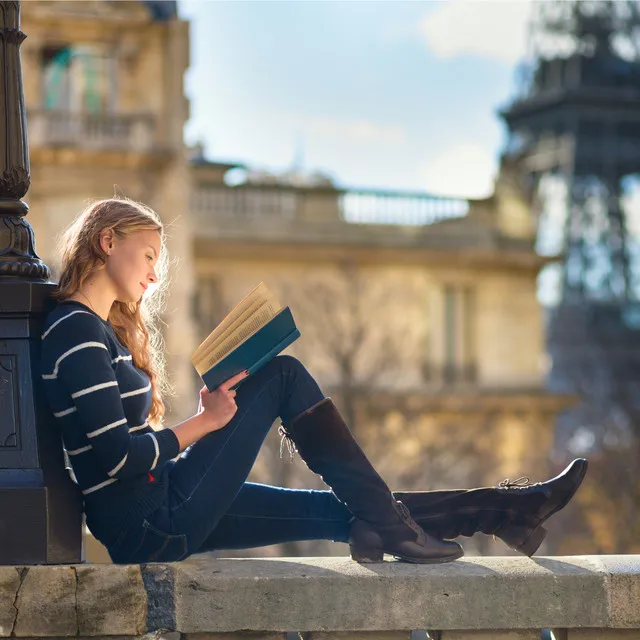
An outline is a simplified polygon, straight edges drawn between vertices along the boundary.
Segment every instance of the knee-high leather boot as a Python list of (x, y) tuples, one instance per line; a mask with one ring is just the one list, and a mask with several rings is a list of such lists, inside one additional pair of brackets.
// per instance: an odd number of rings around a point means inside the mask
[(350, 531), (349, 542), (352, 558), (360, 562), (381, 562), (385, 552), (407, 562), (420, 563), (440, 563), (455, 560), (463, 555), (463, 550), (457, 543), (435, 539), (424, 532), (411, 517), (407, 508), (394, 498), (389, 488), (373, 467), (356, 441), (330, 398), (327, 398), (281, 427), (281, 434), (291, 440), (301, 457), (312, 471), (320, 475), (339, 500), (343, 502), (354, 516)]
[(512, 548), (528, 556), (533, 555), (546, 536), (546, 530), (542, 525), (548, 518), (566, 505), (578, 489), (587, 471), (587, 460), (577, 458), (560, 474), (552, 479), (542, 483), (531, 484), (527, 477), (511, 482), (505, 480), (496, 487), (452, 491), (410, 492), (394, 492), (394, 496), (408, 507), (412, 515), (424, 530), (440, 539), (451, 539), (461, 535), (470, 536), (477, 532), (495, 535)]

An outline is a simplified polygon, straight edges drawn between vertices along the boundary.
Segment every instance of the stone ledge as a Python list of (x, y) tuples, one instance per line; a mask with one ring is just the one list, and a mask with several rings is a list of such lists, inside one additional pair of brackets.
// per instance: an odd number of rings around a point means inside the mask
[(0, 567), (3, 599), (0, 608), (0, 637), (71, 637), (138, 636), (161, 629), (186, 634), (209, 634), (242, 631), (267, 632), (297, 631), (320, 632), (341, 631), (464, 630), (528, 630), (546, 627), (561, 629), (640, 629), (640, 556), (588, 556), (524, 558), (473, 557), (442, 565), (412, 565), (396, 562), (363, 566), (345, 558), (221, 559), (204, 553), (176, 564)]

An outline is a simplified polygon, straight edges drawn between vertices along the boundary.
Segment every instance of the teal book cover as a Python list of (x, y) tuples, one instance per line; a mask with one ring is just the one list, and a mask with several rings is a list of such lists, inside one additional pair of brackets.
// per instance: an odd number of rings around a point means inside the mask
[[(300, 334), (289, 307), (285, 307), (265, 325), (239, 345), (223, 359), (201, 376), (208, 389), (212, 391), (225, 381), (244, 370), (249, 370), (250, 376), (254, 373), (298, 338)], [(244, 380), (232, 388), (237, 389)]]

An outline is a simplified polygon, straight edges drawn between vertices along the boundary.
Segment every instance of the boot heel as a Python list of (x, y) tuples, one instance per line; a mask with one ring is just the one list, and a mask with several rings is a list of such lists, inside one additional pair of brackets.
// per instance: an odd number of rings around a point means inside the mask
[(383, 562), (384, 553), (382, 550), (353, 546), (355, 545), (350, 545), (350, 553), (353, 560), (359, 563), (378, 563)]
[(534, 528), (518, 525), (509, 525), (497, 534), (507, 545), (529, 557), (535, 553), (542, 543), (546, 536), (547, 532), (543, 526), (539, 526)]

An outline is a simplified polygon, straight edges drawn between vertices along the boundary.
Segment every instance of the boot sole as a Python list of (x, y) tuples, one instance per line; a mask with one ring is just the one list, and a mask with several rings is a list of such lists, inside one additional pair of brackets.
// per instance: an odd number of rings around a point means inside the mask
[(450, 562), (456, 560), (464, 555), (464, 551), (461, 549), (453, 555), (449, 556), (430, 558), (418, 558), (410, 556), (401, 556), (393, 553), (378, 549), (371, 549), (363, 550), (352, 547), (350, 547), (351, 558), (355, 561), (362, 564), (377, 563), (384, 562), (384, 557), (385, 553), (392, 556), (398, 560), (410, 563), (421, 564), (440, 564)]

